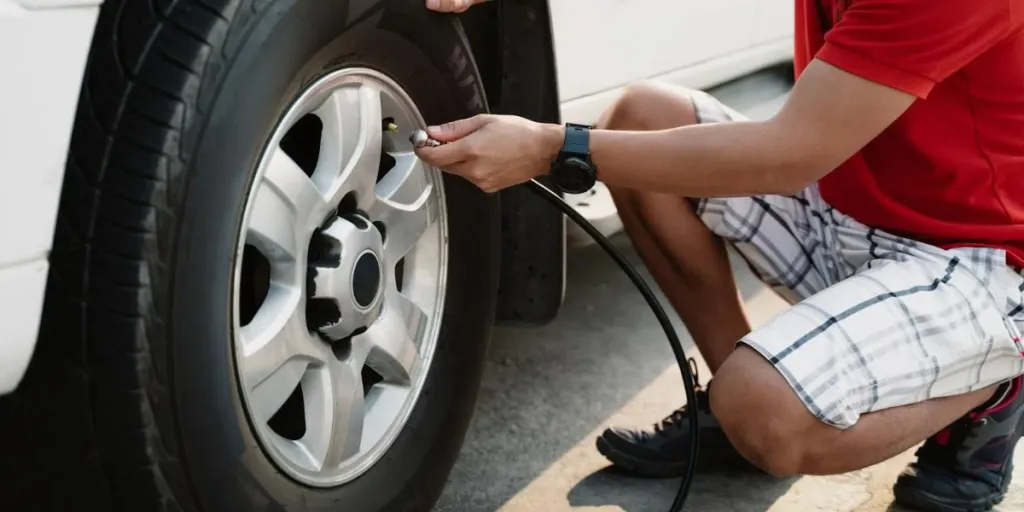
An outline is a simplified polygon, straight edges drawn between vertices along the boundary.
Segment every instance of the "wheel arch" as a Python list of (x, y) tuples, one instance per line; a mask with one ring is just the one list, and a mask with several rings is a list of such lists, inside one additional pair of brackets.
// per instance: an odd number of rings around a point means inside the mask
[[(491, 112), (516, 115), (540, 122), (559, 123), (561, 118), (552, 24), (547, 0), (499, 1), (485, 3), (470, 9), (460, 16), (483, 80)], [(496, 321), (501, 326), (540, 326), (552, 321), (560, 308), (565, 288), (565, 223), (563, 215), (521, 186), (501, 192), (502, 214), (502, 260)]]

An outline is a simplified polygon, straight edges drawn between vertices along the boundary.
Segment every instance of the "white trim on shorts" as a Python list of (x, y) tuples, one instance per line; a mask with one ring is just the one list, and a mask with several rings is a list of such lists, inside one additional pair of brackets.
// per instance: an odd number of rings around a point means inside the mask
[[(796, 195), (705, 199), (698, 202), (697, 213), (714, 233), (731, 243), (757, 276), (794, 305), (768, 321), (739, 341), (759, 352), (778, 369), (811, 413), (829, 425), (845, 429), (855, 424), (861, 414), (981, 389), (1024, 374), (1024, 347), (1019, 338), (1024, 319), (1024, 277), (1007, 265), (1005, 251), (991, 248), (960, 248), (947, 250), (868, 227), (827, 205), (813, 186)], [(700, 123), (742, 120), (742, 116), (703, 92), (692, 93)]]

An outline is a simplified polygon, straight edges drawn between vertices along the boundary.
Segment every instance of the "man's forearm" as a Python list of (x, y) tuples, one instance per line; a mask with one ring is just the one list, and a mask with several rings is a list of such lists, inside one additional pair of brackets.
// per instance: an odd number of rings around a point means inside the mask
[(669, 130), (648, 132), (599, 130), (591, 131), (590, 150), (601, 181), (610, 185), (634, 189), (661, 192), (690, 197), (719, 197), (767, 194), (783, 194), (797, 191), (812, 183), (829, 170), (815, 168), (812, 157), (800, 144), (798, 134), (783, 135), (783, 130), (771, 121), (759, 122), (735, 122), (688, 126)]

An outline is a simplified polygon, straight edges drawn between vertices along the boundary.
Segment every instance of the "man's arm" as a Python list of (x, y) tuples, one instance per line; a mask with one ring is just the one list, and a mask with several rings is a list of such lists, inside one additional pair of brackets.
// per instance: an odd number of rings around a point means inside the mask
[[(817, 181), (871, 141), (908, 109), (917, 96), (856, 76), (817, 59), (802, 73), (782, 110), (769, 121), (705, 124), (660, 131), (592, 130), (589, 147), (601, 181), (609, 185), (690, 197), (720, 197), (794, 193)], [(431, 136), (449, 144), (438, 147), (417, 149), (417, 154), (428, 163), (467, 178), (483, 190), (493, 192), (545, 173), (564, 142), (563, 126), (539, 124), (515, 117), (482, 115), (427, 129)]]
[[(1017, 3), (1003, 1), (947, 0), (929, 3), (922, 0), (859, 0), (852, 2), (840, 21), (828, 32), (815, 60), (803, 71), (782, 111), (770, 121), (702, 125), (655, 132), (593, 132), (590, 146), (601, 180), (609, 184), (694, 197), (727, 196), (794, 192), (818, 180), (871, 141), (910, 107), (915, 98), (926, 98), (934, 86), (1024, 26)], [(464, 177), (486, 191), (496, 191), (547, 172), (562, 143), (564, 129), (558, 126), (537, 124), (508, 116), (479, 116), (427, 129), (431, 136), (450, 144), (416, 151), (428, 163)]]
[[(697, 125), (655, 132), (639, 132), (594, 130), (591, 135), (591, 152), (601, 180), (609, 185), (662, 192), (691, 197), (741, 196), (791, 193), (810, 185), (835, 168), (868, 143), (899, 117), (913, 103), (915, 96), (853, 75), (816, 59), (801, 75), (783, 109), (772, 119), (761, 122), (743, 122)], [(550, 135), (554, 139), (561, 137), (561, 130)]]

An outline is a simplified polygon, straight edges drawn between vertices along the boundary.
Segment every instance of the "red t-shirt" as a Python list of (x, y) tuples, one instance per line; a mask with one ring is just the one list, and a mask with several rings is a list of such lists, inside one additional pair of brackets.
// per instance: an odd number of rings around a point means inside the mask
[(814, 57), (858, 76), (913, 94), (919, 98), (903, 116), (850, 159), (818, 182), (823, 199), (840, 211), (867, 225), (944, 247), (979, 245), (1006, 249), (1012, 264), (1024, 265), (1024, 29), (1024, 2), (1009, 0), (796, 0), (796, 67), (798, 76)]

